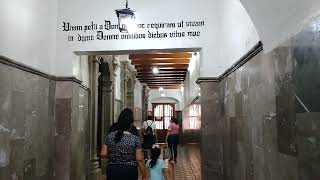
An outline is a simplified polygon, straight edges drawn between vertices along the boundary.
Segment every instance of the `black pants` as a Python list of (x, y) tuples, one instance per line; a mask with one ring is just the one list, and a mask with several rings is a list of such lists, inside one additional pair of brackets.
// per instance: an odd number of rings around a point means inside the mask
[(154, 135), (148, 136), (144, 135), (143, 143), (142, 145), (143, 149), (151, 149), (153, 144), (155, 144), (155, 137)]
[(171, 155), (171, 160), (172, 158), (175, 162), (177, 158), (177, 147), (179, 143), (179, 136), (178, 134), (176, 135), (169, 135), (167, 140), (168, 144), (168, 148), (170, 149)]
[(121, 166), (111, 165), (107, 167), (107, 180), (138, 180), (138, 168), (135, 166)]

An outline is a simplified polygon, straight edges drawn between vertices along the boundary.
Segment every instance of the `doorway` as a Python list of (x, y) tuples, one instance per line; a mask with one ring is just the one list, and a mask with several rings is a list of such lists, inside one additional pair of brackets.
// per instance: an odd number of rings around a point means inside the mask
[(175, 104), (167, 103), (152, 103), (152, 105), (154, 121), (156, 124), (157, 134), (158, 142), (161, 143), (165, 143), (166, 141), (166, 136), (170, 122), (171, 118), (175, 116)]

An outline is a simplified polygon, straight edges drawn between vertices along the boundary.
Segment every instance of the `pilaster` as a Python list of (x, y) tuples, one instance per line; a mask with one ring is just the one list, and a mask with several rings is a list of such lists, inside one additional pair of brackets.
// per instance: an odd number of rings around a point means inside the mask
[(91, 155), (90, 159), (90, 163), (88, 168), (89, 170), (89, 180), (100, 180), (101, 172), (100, 166), (99, 163), (99, 159), (97, 156), (97, 128), (98, 114), (97, 110), (98, 102), (98, 89), (99, 69), (99, 63), (101, 63), (92, 57), (89, 58), (90, 62), (91, 60), (90, 67), (90, 80), (91, 84), (89, 85), (91, 86), (90, 103), (91, 107), (90, 112), (90, 120), (91, 118), (90, 125), (90, 155)]
[(213, 81), (202, 81), (198, 83), (201, 88), (201, 144), (202, 166), (202, 174), (203, 180), (222, 180), (224, 171), (223, 168), (223, 143), (224, 121), (223, 117), (224, 112), (223, 103), (220, 93), (220, 83)]

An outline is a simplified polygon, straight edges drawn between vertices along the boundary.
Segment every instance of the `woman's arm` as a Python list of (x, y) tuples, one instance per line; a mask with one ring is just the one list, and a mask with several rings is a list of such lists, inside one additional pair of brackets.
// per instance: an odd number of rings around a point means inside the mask
[(162, 170), (164, 178), (164, 180), (169, 180), (169, 178), (168, 173), (166, 168), (163, 168)]
[(166, 136), (166, 141), (170, 133), (172, 127), (172, 123), (170, 123), (168, 128)]
[(107, 158), (108, 154), (108, 152), (107, 145), (103, 145), (100, 152), (100, 157), (103, 158)]
[(147, 173), (144, 162), (144, 155), (142, 151), (142, 149), (137, 149), (136, 152), (136, 159), (140, 170), (142, 175), (142, 179), (144, 180), (147, 180)]

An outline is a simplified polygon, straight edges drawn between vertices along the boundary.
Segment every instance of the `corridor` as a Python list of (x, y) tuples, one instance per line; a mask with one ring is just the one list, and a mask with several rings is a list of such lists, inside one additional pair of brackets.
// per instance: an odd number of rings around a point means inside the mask
[[(180, 147), (179, 146), (178, 152), (179, 156), (178, 161), (180, 161), (176, 164), (168, 162), (168, 158), (166, 161), (166, 170), (165, 170), (168, 175), (169, 179), (167, 180), (201, 180), (201, 167), (200, 150), (198, 145), (196, 144), (187, 144)], [(103, 180), (107, 180), (106, 176), (105, 175), (100, 179)]]
[[(161, 144), (169, 179), (178, 180), (320, 180), (320, 0), (177, 0), (171, 1), (125, 0), (0, 0), (0, 180), (105, 180), (107, 171), (113, 169), (107, 175), (130, 175), (137, 180), (137, 165), (141, 167), (140, 178), (145, 175), (142, 162), (148, 158), (152, 145)], [(169, 145), (174, 152), (178, 146), (177, 164), (167, 162), (170, 158), (174, 161), (175, 156), (168, 153), (163, 144)], [(160, 151), (155, 149), (153, 156), (158, 156)], [(153, 176), (162, 178), (161, 173)]]

